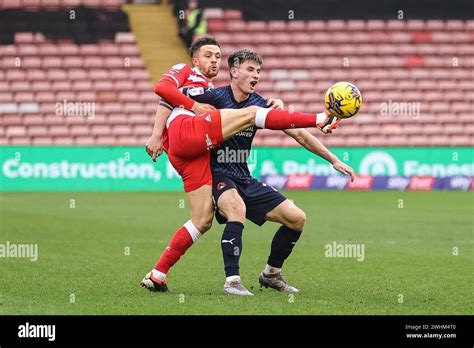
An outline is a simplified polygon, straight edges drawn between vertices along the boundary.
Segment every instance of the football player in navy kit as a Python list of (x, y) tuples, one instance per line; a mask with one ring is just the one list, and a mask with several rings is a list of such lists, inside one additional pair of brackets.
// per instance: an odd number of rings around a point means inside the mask
[[(242, 253), (242, 234), (246, 218), (260, 226), (268, 220), (281, 224), (273, 239), (267, 263), (260, 275), (259, 282), (261, 286), (287, 292), (298, 292), (297, 288), (291, 285), (283, 278), (281, 270), (284, 262), (291, 253), (303, 230), (306, 219), (304, 211), (298, 207), (274, 188), (258, 181), (251, 176), (246, 160), (250, 153), (252, 142), (258, 127), (252, 126), (223, 142), (220, 147), (212, 150), (211, 159), (211, 167), (213, 179), (213, 195), (217, 206), (216, 213), (217, 221), (225, 226), (221, 241), (226, 277), (224, 288), (225, 293), (241, 295), (254, 295), (243, 285), (239, 272), (239, 260)], [(277, 99), (268, 102), (254, 91), (259, 80), (263, 61), (257, 53), (247, 50), (234, 52), (228, 59), (231, 84), (217, 89), (191, 88), (182, 91), (188, 96), (201, 103), (206, 103), (214, 106), (218, 109), (238, 109), (253, 105), (266, 107), (270, 104), (283, 109), (283, 102)], [(284, 129), (285, 133), (292, 137), (303, 147), (331, 163), (334, 169), (354, 179), (355, 174), (353, 169), (342, 162), (315, 137), (305, 129)]]

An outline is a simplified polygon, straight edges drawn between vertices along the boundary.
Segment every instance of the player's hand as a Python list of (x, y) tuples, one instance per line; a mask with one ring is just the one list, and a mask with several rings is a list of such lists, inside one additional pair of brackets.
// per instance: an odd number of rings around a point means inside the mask
[(273, 109), (278, 109), (283, 110), (284, 108), (284, 102), (280, 99), (269, 98), (267, 102), (267, 106), (271, 107)]
[(352, 167), (340, 161), (335, 161), (337, 162), (333, 163), (333, 168), (339, 172), (345, 175), (349, 175), (351, 179), (351, 182), (353, 182), (355, 178), (355, 173)]
[(216, 110), (217, 109), (213, 106), (208, 104), (203, 103), (195, 102), (192, 107), (191, 110), (197, 115), (198, 115), (211, 112), (212, 111)]
[(316, 124), (317, 126), (323, 133), (328, 134), (332, 134), (334, 129), (336, 129), (341, 119), (338, 118), (332, 115), (326, 110), (324, 112), (317, 114), (316, 119)]
[(162, 154), (163, 150), (162, 138), (159, 136), (152, 135), (149, 139), (146, 144), (146, 151), (151, 157), (154, 162), (156, 162), (156, 158), (160, 156)]

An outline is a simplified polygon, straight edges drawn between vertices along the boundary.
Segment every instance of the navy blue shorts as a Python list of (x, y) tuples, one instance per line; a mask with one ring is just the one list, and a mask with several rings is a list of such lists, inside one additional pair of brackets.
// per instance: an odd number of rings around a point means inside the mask
[[(279, 191), (272, 187), (260, 182), (253, 178), (249, 181), (243, 181), (226, 176), (218, 175), (213, 175), (213, 195), (216, 205), (220, 196), (220, 195), (229, 189), (235, 188), (246, 205), (246, 218), (260, 226), (266, 222), (265, 215), (287, 199)], [(216, 209), (216, 219), (218, 223), (223, 224), (227, 222), (227, 219), (219, 213), (218, 209)]]

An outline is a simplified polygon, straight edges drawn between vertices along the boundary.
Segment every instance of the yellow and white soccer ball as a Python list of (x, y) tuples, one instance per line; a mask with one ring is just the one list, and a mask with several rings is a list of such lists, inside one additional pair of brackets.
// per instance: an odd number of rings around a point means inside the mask
[(362, 104), (362, 98), (361, 94), (359, 90), (354, 84), (347, 82), (338, 82), (330, 87), (327, 91), (325, 97), (325, 102), (327, 110), (334, 116), (338, 118), (348, 118), (354, 116), (359, 110)]

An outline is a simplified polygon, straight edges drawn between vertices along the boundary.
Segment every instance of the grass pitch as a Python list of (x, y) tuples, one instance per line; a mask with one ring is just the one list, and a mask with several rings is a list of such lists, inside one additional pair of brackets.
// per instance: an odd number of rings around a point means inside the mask
[[(0, 314), (312, 314), (473, 314), (472, 290), (473, 286), (473, 194), (458, 192), (352, 192), (290, 191), (285, 194), (307, 212), (308, 220), (303, 235), (284, 267), (284, 274), (301, 292), (293, 296), (268, 289), (259, 290), (258, 276), (266, 262), (272, 237), (279, 225), (269, 222), (260, 228), (247, 221), (245, 228), (240, 272), (247, 287), (255, 293), (255, 297), (241, 297), (222, 294), (224, 275), (220, 243), (222, 226), (217, 224), (193, 246), (171, 271), (169, 282), (170, 294), (151, 293), (139, 287), (140, 279), (152, 268), (175, 230), (189, 218), (184, 193), (0, 193), (0, 244), (38, 244), (38, 260), (34, 262), (27, 258), (0, 258)], [(364, 244), (364, 261), (349, 257), (325, 257), (325, 246), (334, 242), (341, 244)]]

